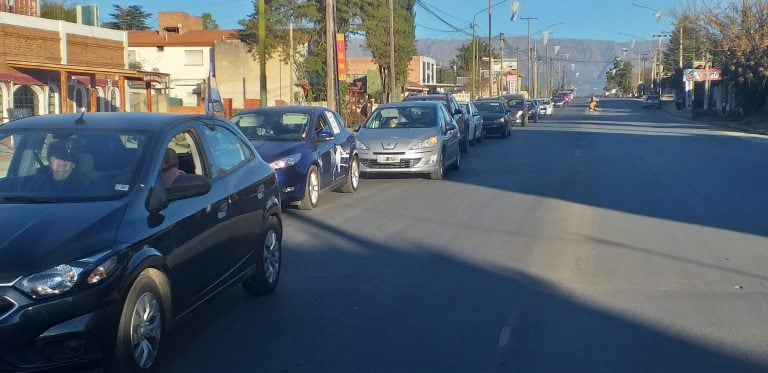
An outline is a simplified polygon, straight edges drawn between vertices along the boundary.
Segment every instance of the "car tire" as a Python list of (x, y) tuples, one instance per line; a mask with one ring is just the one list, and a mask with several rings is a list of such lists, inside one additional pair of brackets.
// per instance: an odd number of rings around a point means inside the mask
[(269, 219), (265, 233), (261, 241), (261, 247), (257, 249), (257, 255), (258, 263), (254, 274), (242, 282), (243, 289), (251, 296), (262, 296), (273, 292), (278, 284), (281, 268), (281, 260), (282, 226), (279, 219), (272, 215)]
[(477, 142), (476, 128), (475, 130), (471, 131), (472, 135), (472, 139), (468, 141), (468, 145), (471, 146), (475, 146)]
[(357, 191), (359, 187), (360, 176), (359, 165), (359, 160), (357, 156), (353, 156), (349, 164), (348, 169), (349, 171), (347, 181), (341, 188), (341, 191), (345, 193), (353, 193)]
[(458, 152), (457, 155), (456, 160), (451, 164), (450, 169), (452, 170), (456, 170), (460, 169), (461, 165), (461, 152)]
[(136, 279), (131, 286), (125, 299), (120, 318), (117, 332), (114, 358), (109, 368), (115, 372), (142, 372), (151, 370), (157, 360), (165, 324), (164, 315), (164, 302), (160, 288), (148, 271), (144, 271)]
[(478, 140), (480, 143), (484, 142), (486, 133), (485, 131), (481, 131), (481, 133), (478, 139)]
[(509, 126), (508, 125), (505, 129), (504, 133), (502, 134), (502, 138), (509, 138), (511, 135), (511, 130)]
[(429, 175), (430, 179), (435, 180), (441, 180), (443, 179), (444, 169), (444, 152), (439, 155), (437, 169), (430, 173)]
[(317, 167), (313, 165), (310, 168), (307, 174), (307, 177), (305, 190), (304, 197), (299, 203), (298, 208), (302, 210), (310, 210), (316, 208), (318, 204), (319, 199), (320, 185), (320, 180), (318, 172)]
[(469, 149), (469, 142), (467, 137), (466, 137), (461, 141), (460, 146), (460, 152), (463, 153), (468, 153)]
[(521, 126), (526, 126), (528, 122), (528, 118), (527, 117), (525, 118), (521, 121)]

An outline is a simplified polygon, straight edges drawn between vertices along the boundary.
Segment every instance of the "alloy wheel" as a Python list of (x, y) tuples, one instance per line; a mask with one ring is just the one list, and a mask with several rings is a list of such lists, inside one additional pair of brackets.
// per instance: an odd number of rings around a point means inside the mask
[(274, 284), (279, 273), (280, 267), (280, 244), (277, 233), (271, 229), (266, 234), (263, 249), (263, 260), (265, 280), (269, 284)]
[(140, 368), (145, 369), (149, 368), (153, 363), (157, 355), (161, 336), (162, 324), (162, 318), (160, 312), (160, 306), (157, 298), (151, 292), (144, 292), (137, 300), (132, 313), (131, 326), (131, 344), (134, 357), (136, 363)]

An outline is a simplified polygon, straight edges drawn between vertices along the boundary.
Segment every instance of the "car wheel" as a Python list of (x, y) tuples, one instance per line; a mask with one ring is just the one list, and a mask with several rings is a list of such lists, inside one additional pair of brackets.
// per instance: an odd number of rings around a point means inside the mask
[(466, 137), (461, 141), (460, 146), (460, 152), (463, 153), (468, 153), (469, 149), (469, 142), (467, 137)]
[(443, 179), (444, 167), (444, 153), (443, 151), (438, 158), (438, 162), (437, 169), (430, 173), (430, 179), (435, 180), (439, 180)]
[(359, 186), (360, 175), (359, 166), (359, 161), (357, 157), (353, 156), (348, 167), (349, 171), (347, 181), (341, 189), (342, 192), (347, 193), (353, 193), (358, 190)]
[(528, 122), (528, 118), (527, 117), (525, 118), (521, 121), (521, 126), (526, 126)]
[(485, 131), (481, 131), (481, 133), (479, 137), (478, 136), (478, 140), (481, 144), (484, 141), (486, 133)]
[(511, 134), (511, 130), (510, 126), (506, 126), (505, 130), (502, 136), (504, 138), (509, 138)]
[(128, 372), (145, 371), (151, 369), (157, 359), (163, 332), (163, 299), (159, 287), (151, 275), (146, 271), (141, 273), (132, 285), (127, 295), (123, 306), (118, 328), (115, 349), (115, 357), (112, 369), (119, 372)]
[(316, 166), (312, 165), (310, 168), (307, 177), (304, 198), (300, 202), (298, 207), (302, 210), (309, 210), (313, 209), (317, 207), (319, 198), (320, 186), (319, 175)]
[(264, 237), (261, 244), (261, 248), (257, 248), (257, 253), (259, 265), (257, 264), (256, 273), (242, 283), (244, 290), (249, 294), (253, 296), (259, 296), (268, 294), (274, 291), (277, 285), (279, 279), (281, 267), (281, 257), (282, 227), (278, 218), (272, 215), (269, 219)]
[(472, 134), (472, 139), (470, 139), (468, 143), (470, 145), (468, 146), (473, 146), (476, 144), (477, 140), (476, 129), (472, 129), (472, 131), (470, 131)]

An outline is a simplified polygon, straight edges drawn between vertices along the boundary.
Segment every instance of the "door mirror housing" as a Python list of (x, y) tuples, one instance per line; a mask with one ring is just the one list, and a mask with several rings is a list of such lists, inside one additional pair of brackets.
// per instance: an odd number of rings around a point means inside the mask
[(317, 134), (317, 136), (319, 141), (327, 141), (332, 140), (334, 139), (334, 135), (332, 133), (328, 132), (321, 132)]
[(170, 188), (168, 188), (168, 197), (169, 201), (178, 200), (203, 195), (209, 192), (211, 188), (211, 182), (207, 177), (195, 174), (184, 174), (176, 177)]

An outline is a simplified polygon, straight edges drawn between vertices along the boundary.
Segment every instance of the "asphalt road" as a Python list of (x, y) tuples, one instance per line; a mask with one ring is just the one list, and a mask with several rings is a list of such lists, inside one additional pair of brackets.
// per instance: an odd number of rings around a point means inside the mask
[(690, 123), (659, 110), (644, 110), (637, 100), (604, 99), (600, 113), (586, 113), (584, 103), (556, 111), (555, 115), (525, 128), (516, 128), (510, 139), (489, 138), (463, 158), (461, 171), (449, 172), (443, 182), (410, 177), (365, 179), (354, 195), (331, 193), (321, 196), (321, 207), (311, 212), (286, 210), (283, 269), (277, 292), (255, 300), (236, 287), (199, 309), (166, 337), (159, 372), (342, 372), (697, 371), (767, 371), (768, 363), (768, 139)]

